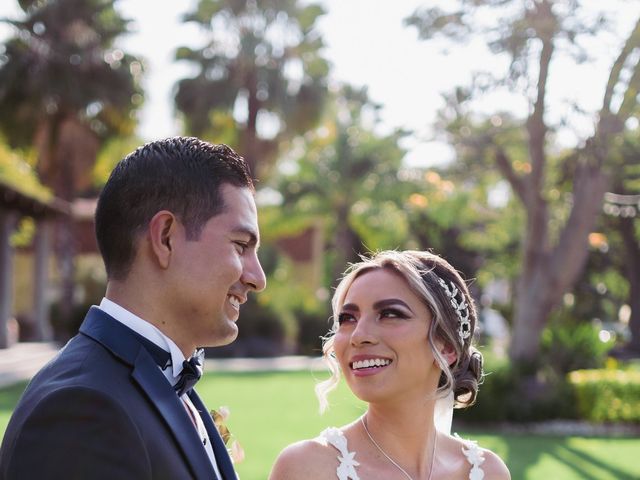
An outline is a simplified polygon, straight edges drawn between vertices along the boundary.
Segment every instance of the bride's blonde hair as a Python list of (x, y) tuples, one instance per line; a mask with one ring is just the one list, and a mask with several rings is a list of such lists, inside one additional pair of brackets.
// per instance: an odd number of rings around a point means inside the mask
[[(442, 371), (436, 394), (443, 397), (453, 392), (456, 406), (461, 407), (471, 406), (475, 401), (479, 384), (482, 378), (482, 354), (471, 344), (477, 320), (476, 310), (466, 284), (457, 271), (444, 259), (429, 252), (419, 251), (382, 251), (367, 257), (362, 257), (361, 261), (350, 265), (336, 288), (332, 301), (332, 328), (323, 341), (323, 357), (331, 373), (331, 378), (317, 384), (315, 390), (320, 403), (320, 411), (324, 412), (328, 408), (327, 394), (339, 384), (340, 370), (333, 348), (334, 336), (338, 326), (338, 317), (348, 290), (356, 278), (372, 270), (387, 269), (399, 274), (407, 283), (412, 292), (422, 300), (432, 314), (432, 320), (428, 334), (428, 341), (436, 360)], [(439, 283), (440, 278), (448, 284), (453, 283), (462, 295), (468, 307), (470, 335), (465, 340), (460, 337), (460, 317), (451, 304), (450, 298)], [(450, 366), (435, 345), (438, 340), (453, 348), (456, 353), (456, 361)]]

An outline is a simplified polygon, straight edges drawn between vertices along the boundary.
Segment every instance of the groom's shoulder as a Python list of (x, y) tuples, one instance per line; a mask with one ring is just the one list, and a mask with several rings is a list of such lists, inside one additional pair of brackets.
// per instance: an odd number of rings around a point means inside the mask
[(52, 360), (41, 369), (39, 373), (49, 376), (63, 375), (65, 378), (70, 379), (85, 375), (94, 371), (98, 371), (109, 368), (118, 363), (110, 352), (94, 340), (81, 334), (77, 334), (64, 346)]
[(269, 480), (289, 480), (304, 479), (312, 480), (316, 478), (327, 478), (327, 470), (335, 470), (337, 463), (336, 451), (329, 446), (319, 438), (296, 442), (286, 447), (279, 455), (272, 469)]
[(80, 334), (73, 338), (45, 365), (36, 373), (29, 383), (21, 399), (21, 404), (28, 400), (40, 399), (55, 391), (71, 391), (75, 388), (103, 391), (109, 394), (113, 394), (117, 392), (116, 386), (130, 382), (130, 369), (121, 362), (105, 348), (93, 340)]

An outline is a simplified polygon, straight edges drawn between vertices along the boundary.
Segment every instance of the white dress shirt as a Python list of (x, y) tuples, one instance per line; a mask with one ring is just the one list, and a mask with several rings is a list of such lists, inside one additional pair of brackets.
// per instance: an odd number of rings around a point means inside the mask
[[(182, 352), (175, 343), (155, 326), (139, 317), (107, 298), (102, 298), (99, 308), (118, 321), (164, 350), (171, 354), (171, 365), (164, 369), (158, 367), (172, 386), (177, 384), (185, 358)], [(189, 411), (207, 454), (215, 471), (217, 479), (222, 479), (216, 462), (211, 443), (204, 424), (200, 415), (186, 393), (179, 397)]]

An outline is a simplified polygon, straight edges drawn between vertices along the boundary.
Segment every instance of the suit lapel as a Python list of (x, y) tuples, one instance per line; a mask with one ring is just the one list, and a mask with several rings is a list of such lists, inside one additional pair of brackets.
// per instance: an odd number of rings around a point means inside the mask
[(151, 356), (139, 341), (130, 329), (96, 307), (92, 307), (88, 313), (80, 329), (81, 333), (94, 339), (132, 367), (132, 376), (145, 393), (150, 401), (156, 408), (175, 437), (196, 478), (215, 478), (215, 473), (207, 454), (183, 404), (173, 390)]
[(215, 478), (214, 470), (193, 424), (189, 417), (184, 405), (163, 377), (155, 363), (148, 361), (146, 352), (142, 351), (136, 362), (132, 375), (159, 411), (172, 431), (191, 466), (196, 478)]
[(187, 394), (198, 411), (206, 428), (212, 446), (219, 470), (224, 480), (237, 480), (237, 478), (232, 462), (226, 447), (206, 407), (195, 391), (193, 390)]

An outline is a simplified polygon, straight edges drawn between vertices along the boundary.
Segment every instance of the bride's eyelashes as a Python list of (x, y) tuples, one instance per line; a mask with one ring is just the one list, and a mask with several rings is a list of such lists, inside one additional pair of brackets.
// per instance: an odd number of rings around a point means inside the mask
[(398, 309), (388, 308), (387, 308), (380, 311), (379, 316), (382, 318), (392, 318), (405, 319), (409, 318), (409, 315)]
[(349, 322), (356, 321), (355, 316), (352, 314), (343, 312), (338, 315), (338, 324), (341, 325), (344, 323)]
[[(378, 313), (378, 318), (382, 319), (386, 318), (393, 319), (406, 319), (410, 317), (408, 314), (399, 309), (391, 308), (383, 308)], [(342, 325), (345, 323), (357, 322), (356, 318), (352, 313), (343, 312), (338, 315), (338, 324)]]

